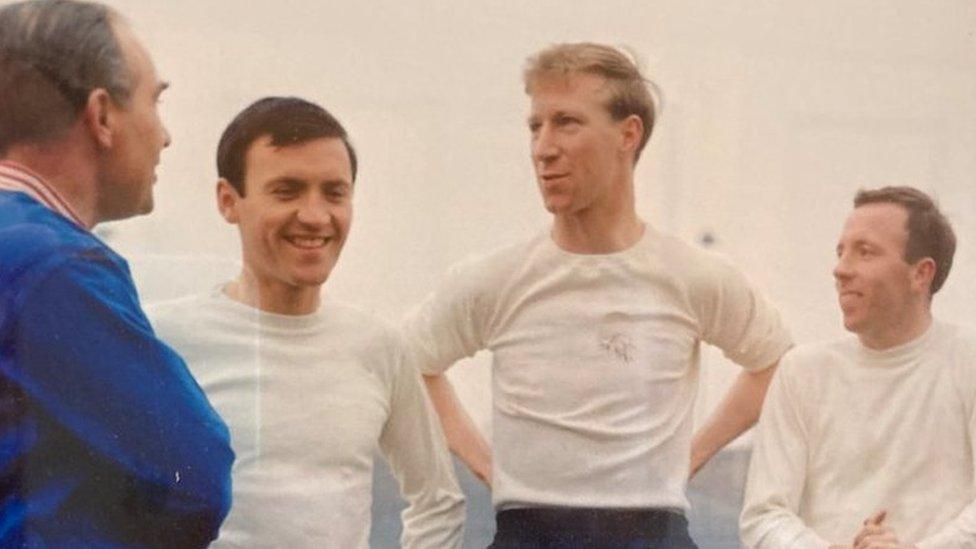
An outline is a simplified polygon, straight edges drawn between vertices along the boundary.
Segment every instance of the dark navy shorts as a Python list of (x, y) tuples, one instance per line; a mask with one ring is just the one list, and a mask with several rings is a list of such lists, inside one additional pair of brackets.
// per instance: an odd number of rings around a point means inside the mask
[(521, 508), (499, 511), (496, 516), (496, 535), (489, 549), (698, 549), (689, 535), (687, 519), (680, 512), (658, 509), (602, 509), (580, 508)]

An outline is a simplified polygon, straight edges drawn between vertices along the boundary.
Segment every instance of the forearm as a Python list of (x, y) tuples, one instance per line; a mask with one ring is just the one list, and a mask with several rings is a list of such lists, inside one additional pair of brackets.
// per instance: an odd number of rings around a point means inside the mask
[(460, 548), (463, 538), (463, 527), (465, 516), (464, 497), (456, 479), (452, 462), (440, 427), (426, 396), (420, 374), (411, 368), (401, 368), (395, 383), (389, 416), (379, 439), (380, 446), (400, 484), (401, 494), (409, 505), (402, 513), (403, 527), (401, 546), (406, 549)]
[(934, 534), (915, 543), (917, 549), (976, 548), (976, 499), (968, 505), (951, 521)]
[(491, 484), (491, 452), (490, 447), (458, 400), (451, 384), (444, 375), (425, 376), (424, 379), (430, 399), (439, 418), (450, 450), (462, 460), (477, 477), (487, 484)]
[(828, 542), (807, 526), (785, 503), (780, 497), (767, 493), (763, 501), (750, 501), (748, 494), (740, 520), (740, 532), (743, 545), (746, 549), (852, 549), (852, 545)]
[(460, 548), (463, 542), (463, 537), (465, 514), (465, 502), (460, 492), (442, 490), (427, 501), (419, 501), (411, 502), (411, 506), (422, 507), (413, 513), (409, 507), (402, 515), (404, 528), (401, 537), (401, 546), (405, 549), (431, 549)]
[(694, 475), (704, 464), (722, 448), (752, 426), (758, 420), (765, 395), (776, 369), (777, 364), (758, 372), (742, 371), (719, 405), (694, 436), (692, 442), (690, 475)]

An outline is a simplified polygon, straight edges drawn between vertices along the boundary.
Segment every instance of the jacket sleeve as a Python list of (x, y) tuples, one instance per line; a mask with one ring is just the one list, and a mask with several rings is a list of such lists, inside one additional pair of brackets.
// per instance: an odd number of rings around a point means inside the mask
[(151, 525), (152, 531), (183, 546), (201, 546), (214, 539), (230, 505), (230, 469), (233, 459), (227, 428), (211, 406), (180, 357), (156, 337), (139, 304), (134, 286), (126, 269), (97, 249), (63, 261), (22, 292), (12, 332), (12, 349), (16, 356), (5, 374), (18, 385), (43, 417), (81, 443), (95, 462), (112, 464), (113, 472), (99, 489), (125, 492), (112, 496), (125, 501), (131, 520)]

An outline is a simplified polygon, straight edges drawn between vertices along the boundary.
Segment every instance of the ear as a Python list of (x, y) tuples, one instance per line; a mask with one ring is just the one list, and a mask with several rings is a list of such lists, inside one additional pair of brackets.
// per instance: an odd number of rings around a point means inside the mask
[(914, 264), (912, 268), (912, 285), (914, 289), (928, 293), (933, 281), (937, 269), (935, 262), (932, 258), (927, 257), (921, 259)]
[(234, 186), (224, 178), (220, 178), (217, 183), (216, 188), (216, 197), (218, 209), (222, 217), (229, 223), (235, 224), (239, 221), (238, 208), (238, 203), (243, 199)]
[(114, 104), (106, 89), (98, 88), (90, 92), (82, 113), (82, 120), (90, 135), (100, 148), (111, 148), (114, 141)]
[(635, 114), (631, 114), (619, 123), (621, 133), (622, 143), (624, 150), (635, 154), (638, 147), (643, 136), (644, 132), (643, 122), (639, 116)]

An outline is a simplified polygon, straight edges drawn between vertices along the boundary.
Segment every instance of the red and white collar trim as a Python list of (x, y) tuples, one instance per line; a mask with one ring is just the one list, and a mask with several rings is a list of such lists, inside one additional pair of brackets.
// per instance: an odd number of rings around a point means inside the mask
[(81, 227), (86, 227), (72, 207), (54, 188), (49, 185), (37, 174), (22, 165), (7, 160), (0, 160), (0, 190), (4, 190), (21, 192), (26, 194), (52, 210), (62, 215)]

